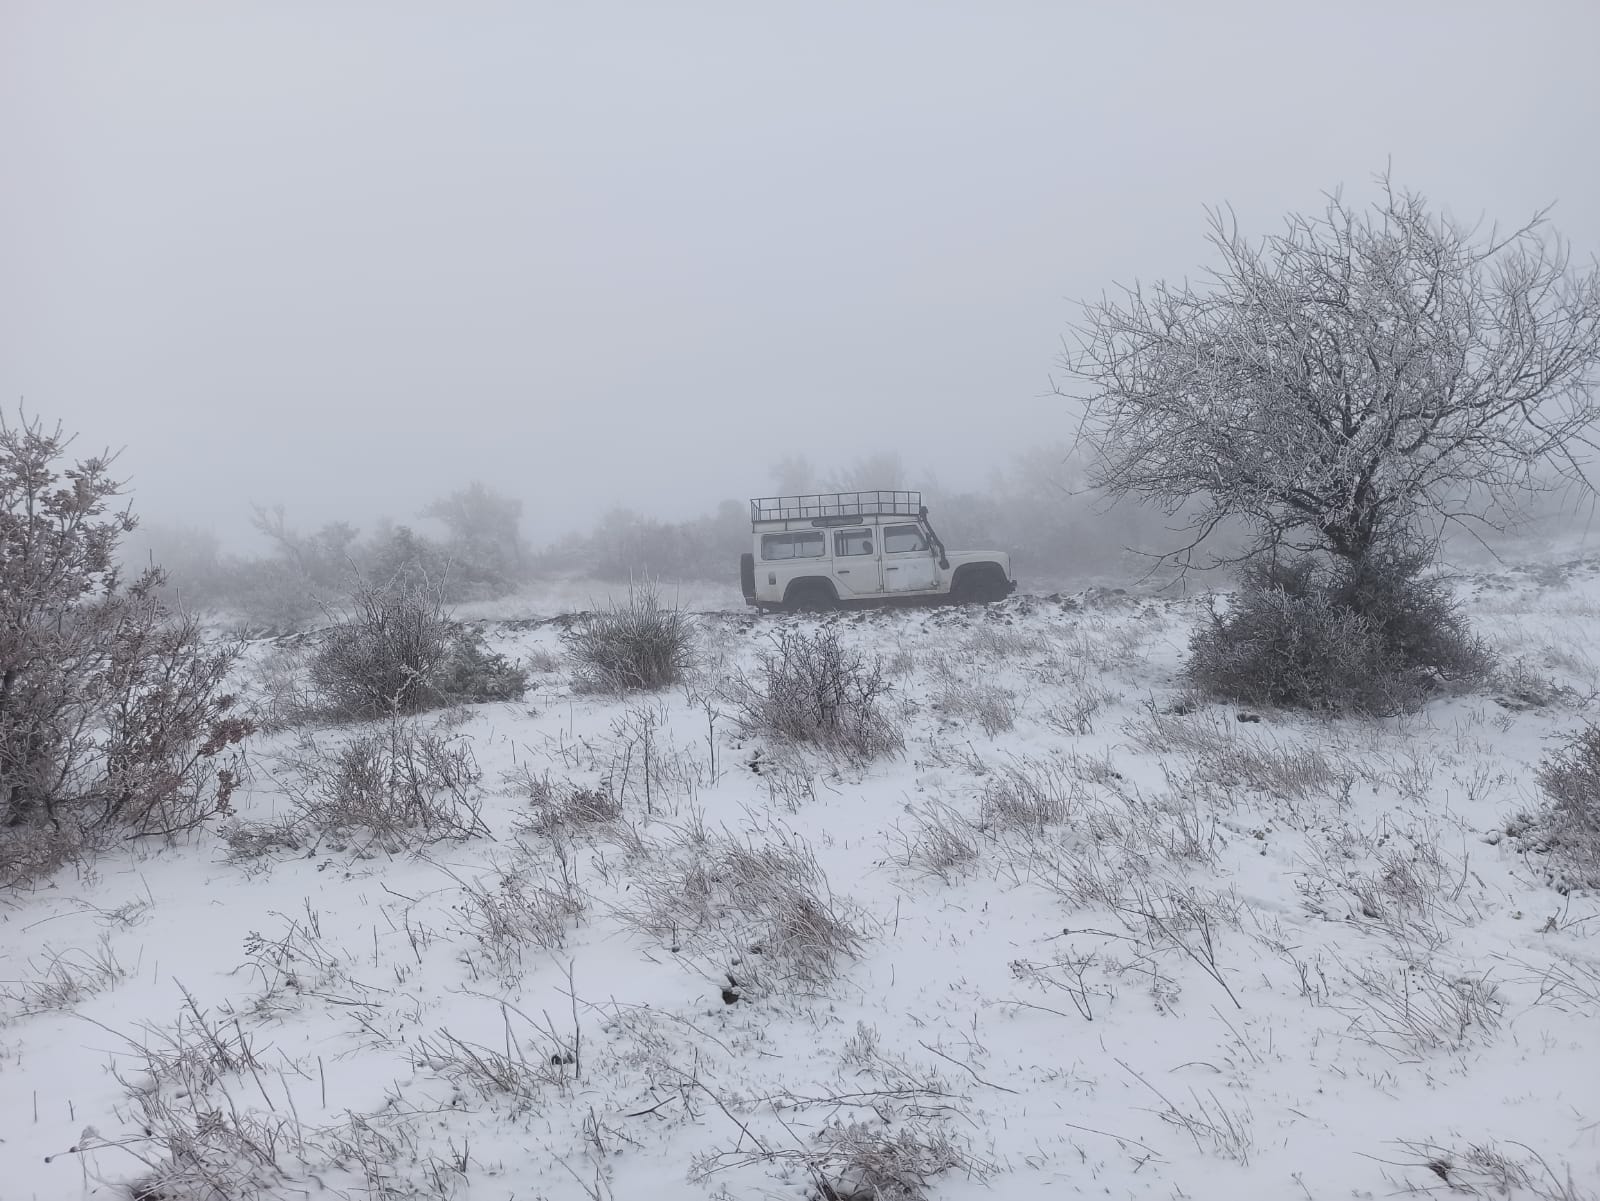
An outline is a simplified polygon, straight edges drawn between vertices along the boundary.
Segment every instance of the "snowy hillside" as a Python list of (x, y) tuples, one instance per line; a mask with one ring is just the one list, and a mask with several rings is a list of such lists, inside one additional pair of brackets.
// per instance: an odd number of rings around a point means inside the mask
[[(1391, 722), (1320, 720), (1190, 702), (1175, 676), (1202, 601), (1098, 591), (1072, 597), (1020, 596), (997, 606), (775, 618), (734, 611), (698, 615), (701, 669), (685, 687), (621, 698), (573, 693), (556, 621), (490, 624), (490, 644), (537, 668), (527, 701), (431, 717), (458, 787), (428, 812), (439, 840), (408, 847), (398, 835), (301, 838), (271, 825), (317, 786), (296, 768), (368, 728), (257, 735), (236, 826), (175, 848), (136, 842), (0, 903), (0, 1196), (28, 1201), (74, 1198), (851, 1198), (1339, 1198), (1426, 1194), (1578, 1199), (1600, 1197), (1600, 902), (1550, 887), (1538, 857), (1503, 831), (1536, 797), (1534, 766), (1589, 714), (1600, 682), (1600, 566), (1593, 562), (1480, 576), (1464, 587), (1471, 618), (1504, 657), (1501, 686)], [(883, 662), (900, 752), (857, 765), (745, 735), (717, 684), (754, 667), (777, 631), (822, 625)]]

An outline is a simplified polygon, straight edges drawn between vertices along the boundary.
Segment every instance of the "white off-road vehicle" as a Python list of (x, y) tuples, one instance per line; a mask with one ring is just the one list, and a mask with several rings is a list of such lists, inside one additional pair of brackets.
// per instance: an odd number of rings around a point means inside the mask
[(751, 500), (753, 552), (741, 555), (741, 582), (746, 603), (763, 608), (818, 609), (896, 602), (967, 603), (999, 600), (1016, 590), (1008, 554), (995, 552), (948, 554), (928, 520), (928, 512), (916, 491), (870, 491), (761, 498)]

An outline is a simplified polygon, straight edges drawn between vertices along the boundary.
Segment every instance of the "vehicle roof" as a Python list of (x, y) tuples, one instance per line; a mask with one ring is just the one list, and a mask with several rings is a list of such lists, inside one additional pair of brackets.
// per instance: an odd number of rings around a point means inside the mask
[(861, 515), (840, 515), (820, 517), (760, 520), (752, 523), (753, 530), (760, 533), (819, 530), (895, 524), (916, 524), (916, 517), (898, 514), (865, 514)]
[(879, 516), (917, 517), (922, 507), (920, 492), (903, 490), (872, 490), (867, 491), (800, 494), (785, 496), (753, 498), (750, 503), (750, 514), (753, 526), (768, 522), (826, 518), (839, 518)]

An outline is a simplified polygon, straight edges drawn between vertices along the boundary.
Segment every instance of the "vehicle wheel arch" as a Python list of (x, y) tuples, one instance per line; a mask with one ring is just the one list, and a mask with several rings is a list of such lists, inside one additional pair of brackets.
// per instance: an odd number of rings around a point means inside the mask
[(988, 601), (1001, 599), (1009, 592), (1009, 581), (1001, 564), (995, 560), (959, 564), (953, 574), (949, 595), (952, 601), (963, 602), (978, 600)]
[(834, 581), (824, 576), (802, 576), (789, 581), (786, 586), (782, 603), (785, 608), (790, 609), (809, 607), (837, 607), (841, 601)]

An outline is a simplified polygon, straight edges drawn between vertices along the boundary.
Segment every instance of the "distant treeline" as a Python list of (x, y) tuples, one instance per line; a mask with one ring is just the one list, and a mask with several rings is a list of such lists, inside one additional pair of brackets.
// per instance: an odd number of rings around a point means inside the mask
[(205, 611), (259, 631), (286, 631), (321, 624), (361, 581), (385, 581), (405, 571), (422, 573), (439, 585), (450, 602), (492, 599), (514, 593), (529, 580), (535, 559), (520, 530), (522, 503), (476, 483), (428, 504), (418, 515), (443, 527), (443, 535), (428, 536), (413, 527), (385, 520), (366, 533), (348, 522), (336, 521), (307, 532), (290, 525), (283, 507), (255, 509), (254, 525), (271, 546), (265, 555), (249, 556), (225, 552), (215, 534), (191, 527), (142, 525), (126, 538), (122, 549), (124, 562), (136, 567), (152, 562), (164, 568), (168, 590), (185, 609)]
[[(271, 545), (267, 554), (254, 557), (225, 553), (217, 537), (196, 529), (155, 526), (131, 535), (126, 558), (137, 567), (152, 559), (164, 568), (180, 603), (261, 630), (289, 630), (319, 624), (359, 580), (388, 578), (404, 568), (420, 569), (443, 584), (447, 598), (456, 603), (504, 598), (542, 580), (583, 578), (617, 582), (647, 576), (669, 581), (728, 581), (736, 579), (738, 556), (750, 547), (747, 498), (729, 499), (690, 521), (665, 521), (623, 508), (610, 512), (593, 526), (539, 550), (529, 546), (521, 530), (522, 503), (476, 483), (428, 504), (418, 515), (435, 533), (384, 520), (365, 533), (342, 521), (311, 531), (296, 530), (281, 509), (257, 509), (254, 523)], [(908, 471), (894, 454), (868, 457), (843, 470), (819, 474), (803, 459), (784, 459), (751, 491), (772, 494), (919, 487), (938, 531), (949, 548), (1009, 551), (1018, 578), (1028, 590), (1071, 588), (1138, 576), (1155, 566), (1154, 556), (1182, 545), (1174, 517), (1131, 504), (1109, 506), (1088, 487), (1087, 465), (1063, 447), (1046, 447), (1016, 456), (981, 489), (948, 489), (932, 476)], [(1211, 550), (1226, 553), (1226, 537)]]

